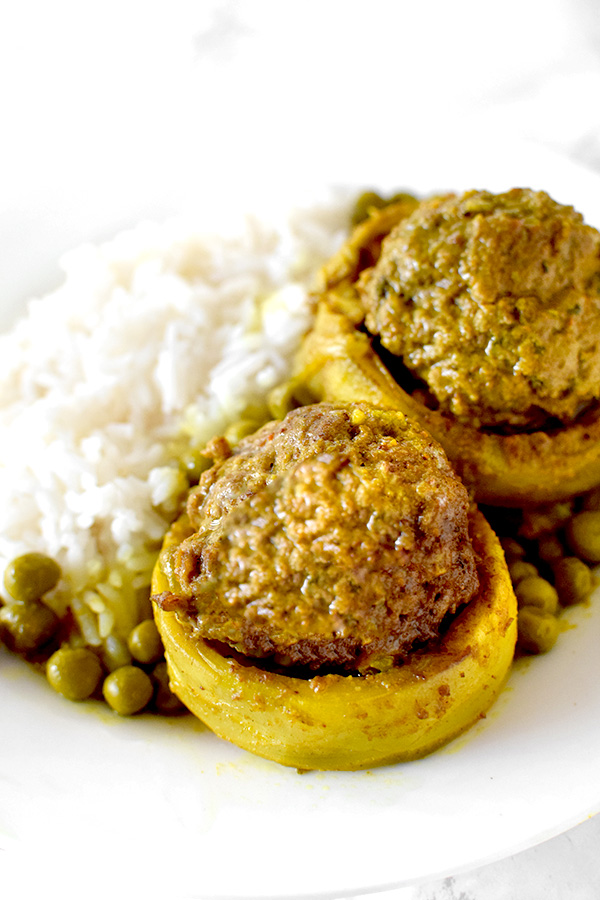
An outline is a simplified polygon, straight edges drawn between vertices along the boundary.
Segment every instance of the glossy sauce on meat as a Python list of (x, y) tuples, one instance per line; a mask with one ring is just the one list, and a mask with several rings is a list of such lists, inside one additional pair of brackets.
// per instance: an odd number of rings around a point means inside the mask
[(600, 398), (600, 232), (586, 224), (574, 208), (560, 205), (543, 192), (517, 189), (496, 195), (486, 191), (470, 191), (460, 196), (448, 195), (424, 201), (385, 237), (378, 262), (361, 276), (359, 287), (368, 332), (379, 337), (384, 348), (401, 359), (406, 367), (423, 380), (442, 411), (473, 427), (542, 427), (549, 418), (568, 424), (587, 406)]
[(350, 670), (384, 669), (404, 658), (411, 649), (436, 637), (446, 617), (472, 598), (478, 587), (476, 564), (469, 538), (469, 496), (437, 443), (398, 413), (360, 404), (347, 405), (317, 404), (293, 411), (281, 422), (272, 422), (231, 450), (222, 439), (212, 447), (217, 460), (189, 496), (188, 513), (194, 533), (174, 550), (170, 563), (181, 589), (181, 597), (170, 597), (169, 605), (190, 620), (200, 637), (225, 643), (248, 657), (270, 658), (280, 665)]

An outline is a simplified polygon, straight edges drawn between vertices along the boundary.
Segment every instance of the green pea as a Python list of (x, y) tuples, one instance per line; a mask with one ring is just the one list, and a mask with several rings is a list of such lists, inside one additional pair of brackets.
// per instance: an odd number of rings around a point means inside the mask
[(146, 707), (153, 695), (153, 685), (151, 679), (141, 668), (132, 665), (128, 665), (117, 669), (107, 676), (103, 683), (102, 691), (104, 698), (110, 707), (122, 716), (128, 716), (136, 714)]
[(55, 560), (41, 553), (31, 552), (18, 557), (11, 561), (6, 568), (4, 575), (4, 585), (11, 598), (26, 603), (40, 598), (46, 593), (55, 587), (61, 576), (61, 570)]
[(538, 571), (535, 566), (531, 563), (521, 559), (517, 559), (509, 564), (509, 573), (514, 587), (520, 582), (529, 577), (538, 577)]
[(273, 419), (280, 420), (284, 418), (286, 414), (297, 406), (294, 395), (295, 383), (292, 379), (287, 381), (272, 389), (268, 396), (268, 404), (269, 412)]
[(558, 607), (558, 594), (556, 588), (547, 580), (538, 576), (530, 576), (525, 578), (516, 585), (515, 592), (519, 606), (522, 607), (534, 607), (546, 613), (555, 614)]
[(186, 711), (185, 707), (170, 687), (170, 682), (166, 662), (162, 661), (155, 666), (152, 673), (152, 677), (156, 686), (156, 690), (154, 704), (157, 711), (163, 715), (173, 715), (182, 713)]
[(507, 561), (522, 559), (525, 555), (525, 550), (519, 542), (512, 538), (502, 538), (501, 542)]
[(386, 206), (402, 202), (415, 201), (415, 197), (411, 194), (406, 192), (401, 191), (394, 194), (386, 198), (384, 204)]
[(101, 651), (101, 655), (102, 661), (106, 669), (110, 672), (132, 663), (132, 656), (125, 641), (119, 637), (114, 635), (109, 635), (104, 639)]
[(556, 534), (547, 534), (539, 538), (538, 543), (538, 553), (540, 558), (546, 562), (552, 563), (559, 560), (564, 554), (564, 549), (562, 543)]
[(523, 520), (520, 532), (526, 538), (534, 539), (546, 534), (553, 532), (564, 525), (571, 518), (573, 506), (569, 500), (524, 511)]
[(231, 448), (235, 446), (245, 437), (256, 432), (259, 427), (259, 423), (254, 419), (243, 418), (229, 426), (226, 430), (224, 436)]
[(558, 592), (561, 604), (565, 606), (569, 606), (582, 602), (590, 596), (594, 586), (594, 578), (591, 570), (587, 564), (577, 557), (564, 557), (553, 566), (555, 586)]
[(200, 449), (188, 448), (180, 458), (180, 464), (190, 484), (195, 484), (199, 481), (201, 474), (211, 466), (211, 461), (208, 457), (204, 456)]
[(102, 676), (102, 666), (97, 656), (93, 651), (86, 648), (76, 648), (64, 647), (56, 651), (49, 659), (46, 666), (46, 675), (51, 686), (59, 693), (68, 699), (74, 701), (82, 701), (88, 698), (95, 692)]
[(136, 626), (129, 635), (127, 642), (128, 648), (133, 658), (139, 662), (145, 664), (156, 662), (163, 656), (164, 652), (162, 642), (157, 628), (153, 619), (147, 619)]
[(566, 531), (568, 543), (575, 555), (593, 564), (600, 563), (600, 511), (594, 510), (585, 510), (574, 516), (569, 523)]
[(9, 649), (22, 654), (27, 654), (36, 651), (48, 643), (58, 630), (59, 620), (53, 611), (37, 600), (28, 603), (16, 602), (3, 606), (0, 610), (0, 636)]
[(518, 646), (527, 653), (537, 654), (544, 653), (551, 649), (557, 641), (560, 628), (556, 616), (531, 607), (523, 607), (518, 614)]
[(356, 201), (351, 216), (351, 225), (356, 225), (368, 218), (370, 210), (375, 208), (378, 209), (386, 206), (386, 201), (380, 195), (373, 191), (366, 191), (359, 196)]
[(272, 419), (280, 420), (284, 418), (287, 413), (299, 406), (308, 405), (314, 402), (316, 398), (310, 392), (306, 386), (298, 378), (293, 378), (278, 385), (269, 392), (267, 400), (268, 411)]

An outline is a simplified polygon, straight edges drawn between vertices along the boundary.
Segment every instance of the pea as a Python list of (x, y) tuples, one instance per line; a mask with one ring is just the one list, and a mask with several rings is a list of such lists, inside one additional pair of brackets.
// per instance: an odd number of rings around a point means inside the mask
[(82, 701), (90, 697), (96, 689), (102, 676), (102, 667), (100, 661), (94, 652), (86, 648), (77, 648), (63, 647), (52, 654), (47, 663), (46, 670), (47, 679), (52, 687), (59, 693), (68, 699), (74, 701)]
[(521, 559), (518, 559), (508, 565), (511, 580), (514, 587), (520, 582), (529, 577), (538, 577), (538, 571), (533, 564)]
[(564, 557), (555, 564), (553, 568), (555, 586), (558, 592), (561, 603), (565, 606), (573, 605), (584, 601), (592, 592), (594, 585), (593, 575), (588, 565), (577, 557)]
[(43, 647), (55, 634), (59, 625), (59, 620), (53, 611), (37, 600), (29, 603), (17, 602), (6, 605), (0, 609), (0, 635), (9, 649), (22, 654), (31, 653)]
[(162, 661), (157, 664), (152, 672), (152, 676), (156, 686), (156, 692), (154, 704), (157, 711), (163, 715), (172, 715), (181, 713), (186, 711), (186, 708), (173, 691), (171, 691), (166, 661)]
[(585, 510), (574, 516), (569, 523), (566, 531), (568, 543), (574, 554), (590, 563), (596, 564), (600, 562), (600, 511), (592, 510)]
[(547, 534), (539, 538), (538, 545), (538, 553), (540, 558), (546, 562), (551, 563), (559, 560), (564, 554), (564, 549), (562, 543), (556, 534)]
[(147, 619), (136, 626), (130, 633), (127, 642), (128, 648), (133, 658), (139, 662), (145, 664), (156, 662), (162, 657), (164, 652), (162, 642), (157, 628), (153, 619)]
[(545, 653), (553, 647), (557, 640), (559, 632), (559, 624), (555, 615), (530, 607), (526, 607), (518, 611), (518, 646), (526, 652), (534, 654)]
[(279, 420), (284, 418), (286, 414), (297, 406), (294, 395), (295, 383), (292, 379), (272, 389), (268, 396), (268, 404), (269, 412), (273, 419)]
[(102, 661), (106, 669), (110, 672), (115, 670), (121, 667), (132, 663), (132, 657), (126, 642), (122, 639), (114, 635), (110, 635), (105, 638), (101, 651), (101, 655)]
[(356, 201), (354, 207), (351, 217), (351, 225), (356, 225), (368, 218), (370, 210), (374, 208), (381, 208), (385, 206), (386, 202), (380, 195), (373, 191), (366, 191), (359, 196)]
[(415, 198), (412, 194), (405, 192), (401, 191), (394, 194), (385, 199), (385, 206), (403, 202), (411, 201), (415, 202)]
[(11, 561), (6, 568), (4, 576), (4, 585), (11, 598), (26, 603), (40, 598), (46, 593), (55, 587), (61, 576), (61, 570), (55, 560), (41, 553), (31, 552), (18, 557)]
[(182, 456), (180, 462), (186, 477), (191, 484), (195, 484), (199, 481), (201, 474), (211, 466), (211, 460), (207, 457), (203, 455), (201, 450), (189, 449)]
[(503, 538), (501, 542), (507, 561), (522, 559), (525, 555), (525, 550), (519, 542), (512, 538)]
[(243, 418), (239, 420), (228, 427), (225, 432), (224, 436), (231, 448), (236, 445), (245, 437), (255, 432), (258, 428), (259, 424), (256, 420)]
[(293, 378), (277, 386), (270, 391), (267, 399), (268, 411), (273, 419), (283, 419), (287, 413), (293, 409), (303, 405), (308, 405), (315, 402), (315, 398), (300, 380)]
[(547, 580), (538, 576), (530, 576), (525, 578), (516, 585), (515, 592), (519, 606), (522, 607), (534, 607), (546, 613), (554, 614), (558, 606), (558, 594), (556, 588)]
[(125, 665), (109, 674), (104, 681), (102, 690), (104, 698), (110, 707), (122, 716), (128, 716), (140, 712), (151, 700), (153, 693), (153, 685), (151, 679), (141, 668), (131, 665)]
[(534, 539), (546, 534), (553, 532), (564, 525), (570, 519), (572, 512), (572, 505), (569, 501), (565, 501), (525, 511), (520, 531), (523, 536), (527, 538)]

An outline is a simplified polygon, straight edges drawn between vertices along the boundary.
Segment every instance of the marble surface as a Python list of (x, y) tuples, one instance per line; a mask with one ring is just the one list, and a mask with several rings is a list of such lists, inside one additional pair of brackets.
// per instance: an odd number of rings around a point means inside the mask
[[(464, 1), (419, 3), (388, 0), (305, 0), (301, 3), (260, 0), (208, 0), (197, 2), (78, 2), (25, 0), (3, 7), (0, 17), (0, 118), (4, 127), (0, 150), (0, 216), (14, 217), (16, 253), (23, 191), (45, 204), (50, 182), (65, 180), (65, 205), (100, 182), (106, 210), (116, 208), (116, 184), (150, 197), (156, 167), (170, 166), (254, 177), (259, 171), (286, 178), (313, 169), (347, 175), (349, 142), (360, 147), (365, 160), (375, 159), (381, 143), (397, 145), (400, 164), (404, 141), (438, 147), (441, 155), (450, 140), (468, 143), (473, 131), (524, 138), (551, 148), (600, 173), (600, 8), (596, 0), (506, 0), (496, 5)], [(600, 895), (600, 819), (596, 818), (525, 852), (469, 872), (449, 873), (439, 880), (368, 896), (397, 900), (538, 900), (592, 900)], [(27, 170), (26, 186), (11, 175)]]
[(449, 874), (443, 878), (376, 894), (360, 895), (360, 900), (507, 900), (596, 900), (600, 894), (600, 866), (598, 862), (598, 849), (600, 842), (600, 820), (596, 816), (563, 834), (521, 853), (471, 871)]

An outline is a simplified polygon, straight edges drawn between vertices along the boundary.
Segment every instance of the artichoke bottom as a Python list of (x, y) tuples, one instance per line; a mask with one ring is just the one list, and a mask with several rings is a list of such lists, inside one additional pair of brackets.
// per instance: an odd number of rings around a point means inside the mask
[[(415, 651), (406, 662), (387, 671), (363, 676), (325, 674), (302, 679), (262, 668), (259, 661), (241, 658), (195, 636), (190, 622), (183, 616), (154, 607), (154, 615), (164, 644), (171, 688), (184, 704), (217, 735), (258, 756), (302, 770), (357, 770), (420, 758), (443, 746), (482, 718), (500, 693), (512, 665), (516, 639), (516, 602), (500, 543), (483, 516), (476, 511), (471, 518), (471, 534), (478, 561), (480, 588), (477, 596), (454, 618), (436, 645)], [(176, 523), (165, 538), (165, 547), (176, 545), (190, 533), (184, 517)], [(152, 590), (155, 594), (169, 589), (159, 558), (154, 572)]]
[(441, 444), (456, 471), (479, 503), (522, 508), (567, 499), (600, 485), (600, 405), (595, 406), (573, 423), (546, 430), (505, 434), (487, 431), (459, 422), (450, 415), (426, 406), (418, 395), (404, 389), (395, 379), (375, 350), (371, 338), (362, 328), (364, 316), (355, 284), (362, 270), (376, 262), (385, 235), (415, 207), (412, 203), (403, 202), (372, 212), (369, 218), (355, 228), (347, 242), (321, 269), (317, 290), (318, 302), (313, 326), (306, 336), (297, 355), (288, 393), (307, 394), (315, 401), (366, 402), (399, 410), (415, 420)]

